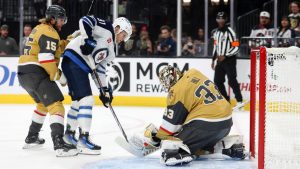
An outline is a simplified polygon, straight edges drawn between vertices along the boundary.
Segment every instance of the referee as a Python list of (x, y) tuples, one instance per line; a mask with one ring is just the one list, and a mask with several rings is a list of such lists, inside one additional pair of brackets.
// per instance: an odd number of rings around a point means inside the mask
[[(225, 81), (225, 75), (227, 74), (228, 79), (230, 87), (232, 88), (236, 99), (239, 105), (242, 103), (242, 97), (238, 82), (236, 78), (237, 77), (236, 66), (236, 56), (238, 52), (239, 48), (239, 43), (236, 38), (235, 32), (229, 27), (225, 25), (227, 17), (225, 12), (218, 12), (216, 19), (218, 26), (213, 36), (214, 40), (213, 57), (211, 68), (215, 71), (214, 81), (221, 93), (226, 99), (226, 100), (231, 101), (226, 91), (224, 83)], [(215, 67), (215, 60), (218, 61)]]

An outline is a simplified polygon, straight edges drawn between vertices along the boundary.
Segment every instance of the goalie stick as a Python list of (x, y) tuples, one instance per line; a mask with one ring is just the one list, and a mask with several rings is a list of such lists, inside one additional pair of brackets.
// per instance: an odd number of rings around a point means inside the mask
[[(132, 144), (135, 144), (131, 141), (125, 140), (121, 137), (119, 136), (117, 137), (116, 137), (115, 141), (117, 144), (128, 152), (135, 156), (139, 157), (143, 157), (148, 156), (148, 155), (153, 153), (160, 149), (160, 147), (155, 148), (151, 149), (145, 149), (144, 147), (138, 148)], [(245, 106), (249, 101), (250, 100), (243, 102), (243, 103), (236, 106), (232, 108), (233, 111), (237, 110)], [(203, 156), (204, 158), (206, 157), (204, 156)]]
[(138, 146), (134, 146), (131, 144), (135, 144), (131, 141), (128, 142), (126, 141), (122, 137), (118, 136), (119, 137), (116, 137), (115, 141), (117, 144), (128, 152), (135, 156), (140, 157), (144, 157), (155, 152), (161, 148), (159, 147), (151, 149), (145, 149), (144, 147), (138, 148), (134, 148)]

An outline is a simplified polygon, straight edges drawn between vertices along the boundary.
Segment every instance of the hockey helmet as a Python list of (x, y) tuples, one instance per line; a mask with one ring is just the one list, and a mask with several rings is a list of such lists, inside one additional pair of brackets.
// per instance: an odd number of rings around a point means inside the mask
[(56, 20), (60, 18), (60, 19), (64, 19), (65, 24), (67, 23), (67, 19), (66, 12), (64, 8), (58, 5), (52, 5), (48, 7), (45, 13), (46, 17), (46, 19), (49, 19), (54, 18)]
[(127, 18), (123, 17), (118, 17), (120, 18), (115, 18), (117, 19), (113, 22), (113, 26), (115, 29), (118, 25), (120, 28), (119, 32), (115, 33), (118, 34), (123, 31), (127, 33), (127, 35), (124, 40), (126, 43), (127, 39), (128, 41), (132, 33), (132, 29), (131, 24)]
[(182, 73), (180, 71), (177, 67), (174, 67), (170, 65), (169, 65), (165, 67), (159, 72), (159, 78), (160, 82), (166, 90), (169, 90), (172, 86), (176, 84), (178, 80), (182, 77)]

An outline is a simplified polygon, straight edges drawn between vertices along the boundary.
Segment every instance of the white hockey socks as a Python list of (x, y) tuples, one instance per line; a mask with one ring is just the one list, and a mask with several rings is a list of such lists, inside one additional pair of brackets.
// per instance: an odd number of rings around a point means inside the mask
[(73, 131), (75, 131), (76, 130), (78, 126), (77, 115), (79, 111), (79, 102), (77, 101), (72, 101), (72, 102), (69, 112), (68, 110), (67, 119), (67, 127), (69, 127), (68, 130)]
[(83, 133), (88, 132), (90, 131), (92, 120), (92, 108), (94, 104), (94, 100), (93, 96), (89, 96), (82, 98), (79, 102), (79, 110), (77, 114), (77, 118), (78, 124), (81, 129)]

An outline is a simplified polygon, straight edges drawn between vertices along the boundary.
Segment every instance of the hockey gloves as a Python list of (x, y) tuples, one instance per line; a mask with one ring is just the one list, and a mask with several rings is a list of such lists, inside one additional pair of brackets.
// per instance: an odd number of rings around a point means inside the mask
[(100, 93), (99, 97), (105, 107), (108, 108), (108, 107), (111, 103), (113, 99), (112, 90), (110, 87), (103, 87), (103, 93), (101, 89), (100, 91)]
[(81, 45), (80, 48), (82, 52), (82, 54), (87, 55), (91, 54), (96, 46), (97, 44), (97, 42), (95, 40), (91, 39), (85, 39), (84, 42), (85, 42), (84, 45)]
[(144, 146), (150, 145), (151, 146), (155, 147), (159, 147), (161, 142), (161, 140), (160, 139), (156, 137), (156, 135), (158, 131), (158, 130), (155, 126), (155, 125), (151, 123), (152, 124), (149, 124), (146, 128), (144, 132), (144, 138), (145, 136), (144, 142)]

